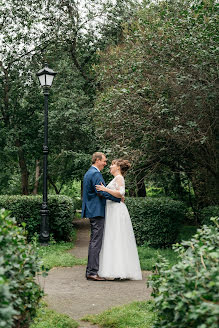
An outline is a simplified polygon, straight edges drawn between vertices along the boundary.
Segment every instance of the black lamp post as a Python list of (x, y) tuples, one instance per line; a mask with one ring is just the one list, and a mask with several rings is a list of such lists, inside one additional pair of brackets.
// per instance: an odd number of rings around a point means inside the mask
[(40, 238), (40, 242), (46, 244), (48, 243), (50, 238), (49, 231), (48, 207), (47, 202), (47, 172), (48, 142), (48, 102), (49, 90), (52, 84), (53, 80), (54, 77), (57, 73), (52, 70), (48, 68), (47, 64), (45, 64), (45, 67), (36, 74), (39, 78), (40, 83), (43, 88), (44, 96), (44, 137), (43, 152), (44, 156), (43, 167), (43, 202), (42, 204), (40, 214), (41, 212), (41, 223)]

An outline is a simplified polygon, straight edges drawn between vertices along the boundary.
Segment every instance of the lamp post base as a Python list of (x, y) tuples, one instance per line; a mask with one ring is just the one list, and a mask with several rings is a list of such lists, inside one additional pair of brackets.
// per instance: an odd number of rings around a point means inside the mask
[(47, 205), (47, 203), (43, 203), (40, 211), (41, 215), (41, 228), (40, 233), (39, 240), (41, 244), (48, 245), (50, 239), (49, 228), (49, 221), (48, 217), (49, 211)]

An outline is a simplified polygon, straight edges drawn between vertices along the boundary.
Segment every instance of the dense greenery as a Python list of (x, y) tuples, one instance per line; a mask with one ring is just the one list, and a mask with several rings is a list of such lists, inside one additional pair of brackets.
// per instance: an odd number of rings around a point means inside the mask
[(149, 283), (153, 288), (152, 294), (155, 298), (155, 302), (158, 319), (155, 325), (156, 328), (185, 328), (189, 327), (193, 328), (214, 328), (218, 327), (219, 308), (218, 302), (219, 302), (218, 294), (219, 282), (218, 278), (219, 262), (218, 250), (219, 244), (219, 218), (214, 218), (215, 226), (203, 226), (191, 240), (184, 242), (180, 245), (175, 245), (175, 250), (179, 253), (180, 261), (169, 270), (167, 261), (161, 258), (159, 263), (157, 263), (156, 270)]
[(15, 194), (36, 194), (42, 190), (42, 177), (43, 111), (43, 95), (35, 73), (43, 66), (45, 61), (58, 73), (55, 79), (50, 94), (49, 103), (49, 183), (57, 193), (74, 178), (81, 179), (84, 173), (90, 164), (90, 155), (99, 147), (95, 138), (92, 109), (96, 91), (95, 75), (91, 66), (98, 61), (97, 49), (104, 48), (106, 43), (115, 43), (119, 41), (122, 21), (128, 19), (136, 6), (132, 0), (122, 1), (107, 1), (95, 0), (82, 2), (78, 0), (54, 1), (32, 1), (2, 0), (0, 10), (0, 28), (1, 32), (0, 63), (0, 126), (1, 130), (0, 143), (0, 193)]
[[(0, 197), (0, 207), (11, 211), (12, 215), (16, 217), (18, 223), (26, 222), (26, 229), (28, 232), (28, 239), (30, 240), (35, 233), (39, 233), (40, 229), (41, 219), (40, 212), (42, 201), (42, 196), (11, 196), (5, 195)], [(72, 223), (74, 216), (75, 210), (74, 205), (74, 201), (70, 197), (64, 196), (53, 195), (48, 197), (49, 219), (50, 231), (53, 236), (55, 240), (71, 240), (73, 232), (73, 227)]]
[(182, 194), (184, 180), (189, 181), (188, 187), (193, 189), (196, 203), (199, 207), (218, 204), (219, 198), (217, 181), (219, 181), (217, 159), (218, 149), (218, 131), (216, 127), (218, 94), (217, 81), (218, 73), (217, 69), (218, 51), (217, 43), (218, 31), (217, 0), (167, 0), (165, 1), (143, 1), (142, 9), (136, 14), (132, 21), (124, 25), (122, 41), (116, 46), (110, 46), (105, 50), (99, 53), (100, 59), (100, 64), (96, 66), (97, 79), (99, 84), (99, 91), (95, 106), (95, 117), (97, 132), (103, 147), (112, 156), (125, 156), (133, 160), (134, 164), (133, 168), (134, 172), (133, 182), (141, 182), (144, 178), (151, 179), (151, 173), (169, 177), (166, 182), (166, 189), (170, 180), (174, 180), (175, 190), (178, 194)]
[(0, 26), (2, 38), (0, 56), (0, 129), (0, 194), (38, 194), (42, 189), (43, 96), (35, 74), (46, 60), (53, 69), (58, 72), (51, 90), (49, 103), (49, 186), (58, 194), (64, 191), (73, 179), (81, 180), (90, 163), (90, 156), (93, 151), (100, 149), (104, 150), (110, 159), (119, 156), (126, 156), (133, 161), (132, 171), (127, 180), (129, 196), (145, 196), (145, 182), (164, 189), (165, 195), (185, 201), (197, 212), (197, 208), (218, 204), (217, 188), (216, 183), (218, 179), (217, 150), (218, 131), (216, 127), (217, 82), (217, 37), (218, 33), (216, 0), (137, 1), (110, 0), (106, 1), (96, 0), (82, 2), (78, 0), (54, 1), (32, 1), (2, 0), (0, 11)]
[(212, 226), (213, 222), (209, 219), (211, 219), (211, 217), (219, 217), (219, 206), (211, 206), (203, 208), (200, 212), (200, 220), (201, 224), (205, 224), (207, 225), (211, 224)]
[(4, 328), (18, 327), (27, 328), (32, 318), (35, 316), (38, 303), (43, 294), (39, 286), (35, 280), (35, 276), (41, 272), (41, 265), (35, 249), (31, 244), (27, 244), (24, 229), (17, 226), (14, 218), (10, 217), (7, 211), (1, 209), (0, 216), (0, 262), (1, 266), (0, 275), (0, 326)]
[(179, 232), (180, 226), (185, 219), (186, 211), (185, 205), (182, 202), (173, 200), (168, 198), (126, 198), (126, 204), (128, 208), (131, 218), (136, 239), (137, 245), (142, 245), (145, 243), (152, 246), (159, 247), (164, 246), (168, 246), (172, 244), (176, 241)]

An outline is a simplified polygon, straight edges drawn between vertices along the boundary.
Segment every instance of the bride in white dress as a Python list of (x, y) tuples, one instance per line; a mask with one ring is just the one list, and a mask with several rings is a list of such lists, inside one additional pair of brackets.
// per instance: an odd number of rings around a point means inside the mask
[[(124, 202), (117, 203), (110, 200), (106, 200), (105, 222), (102, 245), (99, 260), (99, 270), (98, 275), (110, 279), (114, 279), (118, 278), (123, 279), (138, 280), (142, 280), (142, 276), (133, 228), (128, 210)], [(130, 163), (126, 160), (113, 160), (110, 167), (110, 171), (114, 178), (106, 187), (103, 185), (96, 185), (96, 189), (99, 191), (105, 191), (116, 197), (121, 198), (125, 195), (125, 181), (123, 176), (126, 171), (130, 167)]]

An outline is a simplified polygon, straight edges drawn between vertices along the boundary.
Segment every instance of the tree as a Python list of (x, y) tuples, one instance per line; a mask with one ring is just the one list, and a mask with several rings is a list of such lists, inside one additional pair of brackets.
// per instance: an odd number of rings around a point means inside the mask
[(218, 177), (218, 165), (216, 159), (216, 131), (217, 81), (216, 63), (217, 53), (216, 38), (218, 33), (216, 1), (204, 1), (196, 0), (192, 2), (186, 0), (168, 1), (154, 3), (144, 2), (142, 9), (132, 23), (124, 25), (123, 40), (118, 46), (111, 46), (105, 51), (100, 54), (101, 63), (97, 69), (98, 82), (100, 86), (95, 108), (95, 118), (99, 129), (98, 134), (106, 144), (106, 148), (112, 149), (115, 156), (129, 156), (134, 162), (134, 168), (139, 162), (143, 163), (145, 176), (166, 166), (174, 173), (184, 173), (191, 181), (198, 205), (203, 206), (218, 203), (217, 183)]
[(9, 177), (17, 176), (19, 167), (21, 178), (21, 193), (26, 194), (33, 191), (36, 195), (38, 188), (41, 175), (41, 159), (43, 116), (43, 97), (35, 74), (43, 65), (45, 60), (59, 73), (54, 82), (50, 95), (49, 118), (50, 139), (49, 180), (56, 190), (56, 182), (62, 184), (72, 178), (72, 173), (77, 178), (81, 178), (82, 174), (81, 162), (83, 157), (87, 167), (88, 157), (97, 147), (95, 143), (92, 109), (95, 96), (96, 86), (94, 72), (91, 67), (98, 59), (96, 49), (105, 43), (97, 32), (99, 23), (102, 27), (104, 23), (97, 20), (104, 16), (107, 23), (107, 12), (113, 10), (115, 16), (117, 11), (122, 13), (121, 8), (128, 7), (120, 2), (109, 1), (103, 2), (99, 0), (84, 2), (83, 6), (79, 0), (45, 1), (11, 0), (7, 1), (3, 0), (0, 8), (1, 48), (0, 73), (0, 114), (0, 125), (1, 131), (0, 142), (1, 146), (0, 155), (2, 172), (0, 176), (1, 191), (9, 190)]

